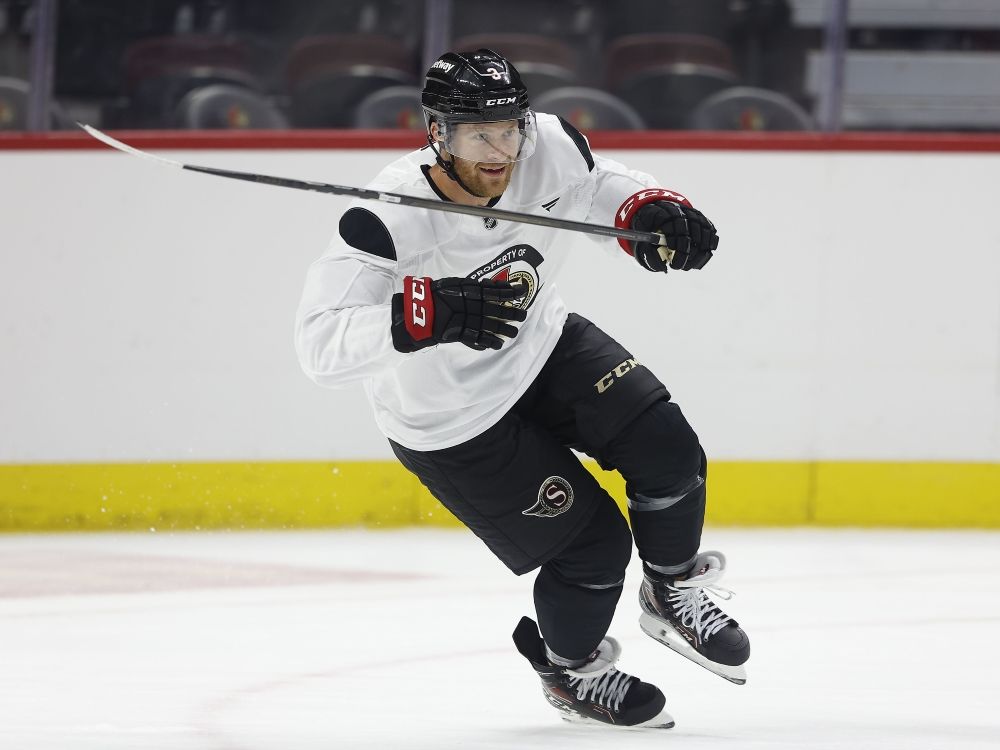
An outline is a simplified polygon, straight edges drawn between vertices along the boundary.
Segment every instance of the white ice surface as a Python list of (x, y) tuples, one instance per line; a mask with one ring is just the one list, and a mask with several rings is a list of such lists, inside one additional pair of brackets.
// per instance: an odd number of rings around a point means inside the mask
[(531, 576), (514, 578), (467, 532), (443, 531), (0, 536), (0, 748), (23, 750), (232, 750), (545, 748), (685, 749), (834, 748), (849, 750), (965, 750), (1000, 747), (1000, 534), (983, 532), (738, 531), (707, 529), (703, 546), (724, 550), (730, 563), (725, 584), (739, 592), (725, 607), (750, 633), (753, 648), (747, 686), (731, 685), (653, 642), (639, 631), (634, 559), (612, 632), (623, 644), (622, 668), (662, 687), (676, 728), (633, 732), (566, 725), (543, 700), (536, 675), (514, 649), (509, 636), (520, 615), (531, 613)]

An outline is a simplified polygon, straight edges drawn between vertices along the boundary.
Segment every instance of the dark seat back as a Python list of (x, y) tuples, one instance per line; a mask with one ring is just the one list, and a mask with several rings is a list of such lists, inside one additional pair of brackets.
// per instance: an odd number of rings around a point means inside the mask
[(134, 127), (162, 127), (169, 123), (180, 101), (192, 90), (218, 84), (226, 84), (252, 89), (262, 88), (257, 75), (258, 64), (253, 45), (236, 37), (205, 34), (185, 34), (181, 35), (142, 39), (129, 46), (125, 53), (123, 64), (128, 105), (125, 124)]
[(189, 91), (181, 100), (174, 114), (172, 126), (184, 129), (282, 129), (289, 127), (287, 119), (273, 104), (260, 94), (244, 87), (230, 84), (214, 84)]
[(543, 94), (533, 101), (533, 108), (540, 112), (544, 112), (561, 116), (580, 130), (635, 130), (644, 129), (646, 125), (641, 116), (629, 105), (619, 98), (599, 89), (587, 87), (564, 87), (551, 90)]
[(606, 79), (609, 90), (634, 107), (651, 128), (678, 129), (686, 127), (691, 110), (712, 94), (738, 84), (738, 78), (731, 51), (718, 39), (698, 34), (657, 33), (628, 35), (614, 40), (606, 50)]
[(354, 114), (354, 126), (358, 128), (377, 129), (397, 129), (422, 130), (425, 126), (421, 104), (421, 89), (415, 86), (391, 86), (370, 94), (359, 104)]
[(360, 34), (327, 34), (300, 40), (290, 53), (286, 71), (290, 98), (290, 113), (293, 124), (299, 127), (351, 127), (356, 109), (365, 98), (378, 90), (392, 86), (412, 85), (416, 84), (416, 59), (400, 41), (383, 35)]
[(796, 131), (816, 130), (816, 122), (806, 111), (787, 96), (770, 90), (752, 87), (733, 87), (719, 91), (701, 102), (690, 115), (690, 127), (702, 130)]

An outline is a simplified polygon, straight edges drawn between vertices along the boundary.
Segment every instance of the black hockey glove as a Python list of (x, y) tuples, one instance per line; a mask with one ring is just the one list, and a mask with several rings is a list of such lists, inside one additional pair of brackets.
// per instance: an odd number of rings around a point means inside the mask
[(512, 338), (517, 334), (517, 328), (505, 321), (523, 321), (526, 317), (526, 311), (508, 304), (524, 296), (526, 289), (509, 283), (486, 280), (479, 282), (464, 278), (452, 277), (437, 280), (408, 276), (404, 280), (404, 292), (393, 295), (391, 333), (394, 346), (398, 351), (407, 353), (441, 343), (460, 342), (475, 350), (500, 349), (505, 337)]
[[(666, 249), (650, 243), (635, 243), (620, 239), (623, 248), (648, 270), (656, 272), (665, 272), (670, 268), (681, 270), (701, 269), (711, 258), (719, 243), (719, 239), (714, 225), (683, 196), (670, 190), (650, 189), (633, 195), (622, 205), (616, 218), (616, 225), (643, 231), (660, 233), (665, 237)], [(668, 256), (665, 260), (661, 251)]]

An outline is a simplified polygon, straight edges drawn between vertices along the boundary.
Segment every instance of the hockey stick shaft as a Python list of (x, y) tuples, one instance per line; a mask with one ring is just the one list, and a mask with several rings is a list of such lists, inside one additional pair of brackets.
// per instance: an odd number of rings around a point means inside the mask
[[(426, 209), (535, 225), (658, 245), (662, 245), (662, 234), (568, 220), (547, 216), (484, 207), (465, 205), (452, 202), (360, 188), (207, 167), (184, 163), (147, 153), (126, 144), (90, 126), (78, 123), (81, 128), (94, 138), (120, 151), (166, 165), (211, 175), (268, 185), (383, 202)], [(661, 249), (662, 256), (666, 248)]]
[(388, 192), (322, 183), (317, 183), (250, 173), (246, 173), (184, 164), (183, 169), (234, 179), (256, 182), (263, 184), (385, 202), (395, 204), (485, 218), (510, 221), (603, 236), (657, 244), (662, 240), (662, 235), (653, 233), (607, 226), (492, 208), (467, 205)]

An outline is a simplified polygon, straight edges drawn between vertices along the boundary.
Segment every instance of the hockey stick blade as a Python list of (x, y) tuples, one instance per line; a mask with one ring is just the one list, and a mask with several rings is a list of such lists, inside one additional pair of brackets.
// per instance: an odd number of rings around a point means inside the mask
[(374, 190), (206, 167), (184, 163), (151, 154), (130, 146), (91, 126), (77, 122), (78, 126), (94, 138), (111, 147), (125, 153), (165, 165), (230, 179), (235, 179), (268, 185), (383, 202), (426, 209), (515, 222), (652, 244), (660, 246), (660, 255), (668, 261), (674, 252), (661, 244), (663, 239), (662, 234), (568, 220), (552, 217), (462, 204)]

